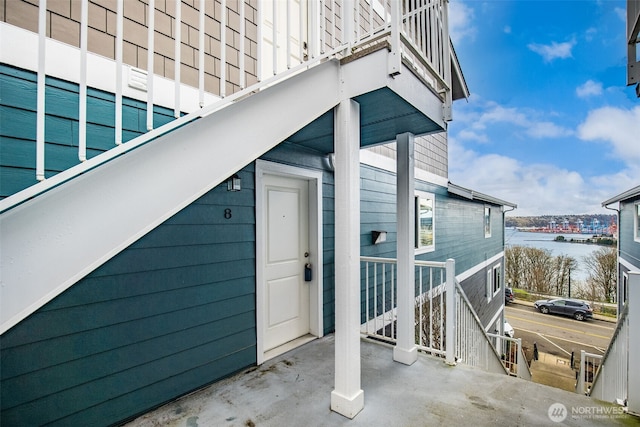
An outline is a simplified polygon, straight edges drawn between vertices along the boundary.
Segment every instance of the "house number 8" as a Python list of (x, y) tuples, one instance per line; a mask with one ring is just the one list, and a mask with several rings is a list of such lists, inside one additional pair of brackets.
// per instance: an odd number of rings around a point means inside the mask
[(228, 208), (224, 210), (224, 218), (227, 219), (233, 218), (232, 217), (232, 213), (231, 209)]

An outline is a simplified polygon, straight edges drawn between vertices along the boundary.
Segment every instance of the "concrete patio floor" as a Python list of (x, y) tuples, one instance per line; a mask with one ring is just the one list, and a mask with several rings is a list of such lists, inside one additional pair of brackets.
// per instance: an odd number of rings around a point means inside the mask
[[(392, 348), (368, 341), (361, 341), (362, 386), (365, 400), (365, 408), (352, 421), (330, 410), (330, 396), (334, 382), (334, 335), (329, 335), (270, 360), (259, 367), (254, 367), (159, 408), (127, 424), (128, 427), (174, 426), (198, 427), (223, 426), (416, 426), (545, 426), (550, 425), (583, 426), (640, 425), (640, 418), (620, 414), (618, 407), (555, 388), (503, 375), (489, 373), (460, 364), (454, 367), (447, 366), (442, 359), (421, 354), (415, 364), (407, 366), (392, 361)], [(553, 420), (548, 413), (560, 408)], [(563, 407), (558, 404), (564, 405), (566, 418), (560, 422)]]

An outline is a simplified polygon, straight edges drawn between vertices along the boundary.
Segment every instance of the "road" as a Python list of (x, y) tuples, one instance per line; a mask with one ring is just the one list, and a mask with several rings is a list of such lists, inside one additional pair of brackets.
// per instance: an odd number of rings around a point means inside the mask
[(522, 338), (523, 345), (527, 350), (527, 359), (532, 355), (533, 343), (537, 343), (538, 351), (543, 352), (570, 359), (571, 353), (575, 351), (575, 357), (579, 359), (581, 350), (591, 353), (601, 354), (605, 352), (615, 328), (615, 323), (597, 320), (577, 321), (568, 317), (552, 315), (544, 315), (538, 312), (535, 308), (523, 305), (511, 304), (505, 308), (505, 317), (514, 329), (516, 338)]

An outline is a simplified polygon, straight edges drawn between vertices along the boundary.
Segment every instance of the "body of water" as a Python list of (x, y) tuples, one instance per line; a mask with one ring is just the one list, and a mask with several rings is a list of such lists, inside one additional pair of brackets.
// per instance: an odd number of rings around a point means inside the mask
[(577, 280), (584, 282), (589, 275), (584, 265), (584, 258), (603, 246), (590, 244), (559, 242), (553, 241), (557, 236), (562, 235), (568, 240), (572, 238), (579, 239), (591, 238), (593, 234), (559, 234), (528, 232), (523, 232), (509, 227), (505, 231), (505, 246), (527, 246), (535, 248), (549, 250), (552, 256), (564, 255), (572, 257), (577, 261), (579, 267), (578, 270), (572, 270), (571, 275), (572, 280)]

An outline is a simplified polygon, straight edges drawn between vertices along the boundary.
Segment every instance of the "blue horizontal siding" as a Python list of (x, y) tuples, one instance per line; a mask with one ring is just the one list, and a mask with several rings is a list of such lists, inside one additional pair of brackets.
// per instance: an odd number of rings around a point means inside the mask
[[(493, 205), (491, 209), (492, 232), (491, 237), (486, 238), (484, 232), (484, 203), (468, 200), (449, 194), (445, 187), (416, 180), (415, 184), (416, 190), (433, 193), (435, 197), (435, 216), (434, 229), (435, 251), (417, 255), (416, 259), (431, 261), (445, 261), (452, 257), (456, 262), (456, 275), (476, 267), (503, 251), (504, 223), (501, 207)], [(395, 174), (369, 166), (361, 166), (361, 228), (360, 233), (361, 255), (366, 256), (396, 258), (397, 235), (396, 218), (396, 179)], [(483, 270), (465, 283), (465, 290), (470, 293), (475, 308), (487, 322), (501, 304), (498, 298), (494, 298), (488, 305), (484, 296), (487, 270)], [(387, 231), (387, 241), (373, 246), (371, 232), (375, 230)], [(366, 295), (365, 284), (365, 267), (361, 271), (361, 300), (364, 313)], [(369, 308), (372, 315), (374, 304), (374, 290), (369, 288)], [(381, 291), (376, 295), (378, 310), (382, 309), (382, 295)], [(386, 292), (387, 305), (391, 294)], [(386, 279), (390, 282), (390, 273)]]
[[(118, 422), (254, 364), (256, 356), (255, 289), (255, 258), (254, 167), (250, 165), (239, 172), (243, 180), (243, 190), (237, 193), (226, 191), (226, 184), (217, 187), (178, 213), (3, 335), (0, 342), (2, 425), (104, 425)], [(224, 209), (232, 209), (233, 215), (228, 220), (224, 218)]]
[[(0, 129), (0, 200), (37, 183), (35, 178), (36, 134), (36, 111), (37, 97), (35, 73), (0, 64), (0, 115), (2, 122)], [(47, 76), (45, 92), (45, 177), (50, 177), (79, 163), (78, 153), (79, 133), (79, 85)], [(87, 89), (87, 158), (92, 158), (107, 150), (115, 147), (115, 99), (114, 95), (91, 88)], [(146, 125), (146, 103), (131, 99), (123, 98), (123, 141), (125, 142), (147, 132)], [(174, 120), (173, 111), (159, 106), (154, 106), (153, 122), (155, 128)]]
[[(3, 335), (1, 340), (2, 424), (101, 425), (119, 422), (254, 364), (256, 360), (255, 278), (255, 185), (254, 166), (250, 165), (239, 172), (243, 188), (240, 192), (227, 192), (226, 184), (216, 187), (149, 233)], [(324, 315), (324, 333), (334, 330), (334, 256), (333, 175), (327, 171), (323, 173)], [(265, 159), (323, 170), (323, 155), (284, 144), (266, 155)], [(231, 209), (231, 218), (225, 218), (225, 209)]]

